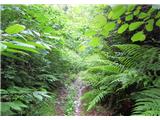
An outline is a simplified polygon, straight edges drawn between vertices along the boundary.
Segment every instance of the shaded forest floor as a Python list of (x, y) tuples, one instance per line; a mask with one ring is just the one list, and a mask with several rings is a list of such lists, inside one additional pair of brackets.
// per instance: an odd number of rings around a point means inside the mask
[[(73, 82), (71, 84), (69, 87), (73, 88), (71, 89), (69, 89), (64, 86), (65, 87), (60, 87), (57, 91), (57, 96), (56, 105), (55, 109), (56, 107), (56, 115), (59, 116), (64, 116), (69, 114), (66, 114), (66, 106), (65, 108), (66, 105), (68, 101), (69, 103), (68, 99), (68, 95), (72, 101), (71, 102), (71, 108), (67, 108), (68, 109), (71, 111), (72, 111), (72, 113), (68, 115), (75, 116), (110, 116), (112, 113), (108, 111), (104, 107), (99, 105), (100, 106), (95, 106), (97, 107), (89, 111), (86, 111), (86, 106), (85, 108), (86, 103), (83, 103), (85, 102), (81, 100), (81, 96), (90, 90), (82, 81), (80, 77), (76, 77), (78, 78)], [(71, 91), (73, 93), (74, 91), (74, 96), (71, 97), (70, 95)], [(73, 104), (73, 109), (72, 107)]]

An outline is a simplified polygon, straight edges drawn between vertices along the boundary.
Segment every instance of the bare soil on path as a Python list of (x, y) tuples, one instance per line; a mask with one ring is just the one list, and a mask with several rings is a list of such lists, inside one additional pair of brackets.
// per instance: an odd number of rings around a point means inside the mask
[[(112, 113), (108, 111), (104, 107), (99, 105), (100, 106), (97, 106), (93, 109), (90, 111), (86, 111), (84, 105), (85, 104), (81, 99), (81, 97), (82, 95), (90, 90), (82, 81), (80, 77), (76, 77), (78, 78), (71, 84), (74, 88), (75, 92), (76, 90), (75, 100), (74, 98), (74, 103), (73, 103), (75, 106), (74, 112), (74, 116), (108, 116), (112, 115)], [(64, 108), (67, 96), (69, 92), (66, 87), (62, 87), (58, 89), (58, 92), (56, 104), (56, 115), (59, 116), (63, 116), (65, 115), (64, 110), (65, 112)]]

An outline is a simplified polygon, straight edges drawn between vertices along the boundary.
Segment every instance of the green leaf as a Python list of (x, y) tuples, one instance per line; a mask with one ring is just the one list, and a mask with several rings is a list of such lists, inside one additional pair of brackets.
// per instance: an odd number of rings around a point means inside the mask
[(35, 53), (40, 53), (33, 48), (28, 47), (30, 46), (25, 47), (25, 46), (20, 44), (18, 45), (19, 44), (14, 44), (10, 42), (2, 42), (10, 48), (13, 48), (22, 50)]
[(147, 21), (147, 25), (145, 25), (147, 31), (149, 32), (153, 30), (154, 19), (151, 19)]
[(15, 110), (21, 111), (23, 107), (24, 108), (27, 108), (29, 106), (27, 106), (20, 101), (13, 101), (15, 102), (10, 102), (10, 107)]
[(127, 8), (128, 13), (129, 12), (133, 10), (135, 7), (135, 5), (128, 5)]
[(5, 29), (5, 32), (9, 34), (13, 34), (18, 33), (24, 30), (25, 28), (25, 26), (23, 25), (17, 24), (13, 24), (15, 25), (10, 26)]
[(160, 16), (160, 11), (158, 11), (157, 16), (156, 14), (155, 18), (159, 18)]
[(94, 24), (95, 24), (99, 27), (101, 27), (105, 25), (107, 21), (105, 17), (106, 16), (100, 15), (96, 15), (98, 16), (95, 16)]
[(107, 32), (114, 30), (116, 25), (115, 22), (110, 22), (108, 23), (104, 26), (104, 30)]
[(91, 36), (97, 33), (96, 32), (95, 30), (89, 30), (85, 32), (86, 37), (87, 36)]
[(126, 22), (127, 21), (129, 21), (133, 19), (133, 15), (132, 14), (125, 17)]
[(4, 56), (12, 58), (20, 61), (25, 61), (19, 57), (17, 57), (17, 56), (7, 52), (2, 52), (1, 54)]
[(140, 10), (141, 9), (136, 9), (133, 14), (136, 16), (139, 14)]
[(138, 17), (139, 19), (143, 19), (147, 17), (149, 15), (147, 13), (141, 12)]
[(156, 26), (160, 27), (160, 19), (156, 21)]
[(107, 29), (106, 31), (104, 27), (103, 30), (102, 29), (101, 34), (107, 37), (109, 35), (109, 31)]
[(129, 25), (127, 23), (122, 25), (121, 26), (118, 30), (119, 35), (120, 34), (127, 30), (127, 29)]
[(42, 94), (41, 96), (40, 92), (36, 91), (34, 93), (33, 91), (33, 96), (39, 100), (42, 101), (43, 99)]
[(22, 110), (20, 106), (17, 106), (17, 104), (11, 103), (10, 102), (10, 107), (15, 110), (20, 111)]
[(129, 27), (129, 31), (132, 31), (140, 27), (144, 22), (134, 22), (130, 24)]
[(144, 41), (146, 37), (144, 33), (142, 32), (144, 31), (142, 31), (135, 33), (131, 38), (131, 39), (133, 42), (140, 41)]
[(31, 56), (27, 53), (19, 50), (13, 49), (7, 48), (9, 49), (4, 50), (11, 53), (19, 53), (24, 55)]
[(89, 44), (94, 47), (96, 47), (100, 45), (100, 38), (96, 37), (94, 38), (93, 38)]
[(42, 49), (46, 49), (48, 47), (44, 46), (41, 42), (36, 42), (26, 41), (25, 43), (29, 45), (33, 45), (34, 46)]
[(152, 8), (149, 9), (147, 13), (149, 16), (156, 10), (152, 7)]
[(111, 13), (111, 17), (113, 20), (117, 19), (124, 14), (126, 10), (126, 6), (124, 5), (118, 5), (114, 7), (113, 7), (111, 12), (110, 15)]
[(0, 52), (5, 50), (7, 47), (6, 45), (0, 42)]

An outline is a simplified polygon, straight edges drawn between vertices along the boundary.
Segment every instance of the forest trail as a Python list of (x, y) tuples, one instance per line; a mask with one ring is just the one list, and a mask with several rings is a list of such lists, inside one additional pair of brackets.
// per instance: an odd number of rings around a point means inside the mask
[(81, 115), (81, 108), (82, 104), (81, 106), (82, 103), (80, 97), (81, 99), (83, 89), (87, 88), (86, 87), (85, 84), (84, 84), (79, 76), (78, 77), (74, 82), (73, 84), (75, 89), (77, 93), (75, 97), (75, 103), (74, 101), (75, 105), (75, 116), (77, 116)]
[(56, 115), (59, 116), (64, 116), (65, 115), (64, 111), (64, 107), (67, 95), (67, 89), (64, 87), (60, 87), (57, 91), (57, 95), (58, 93), (57, 97), (56, 106), (55, 104), (56, 108), (55, 106), (56, 110)]
[[(78, 76), (76, 80), (73, 82), (72, 82), (70, 86), (73, 87), (76, 93), (74, 99), (74, 115), (76, 116), (80, 116), (81, 114), (80, 115), (81, 111), (81, 102), (80, 98), (82, 95), (82, 91), (85, 87), (85, 86), (79, 76)], [(64, 116), (65, 114), (65, 106), (67, 99), (68, 94), (70, 93), (69, 89), (65, 88), (65, 86), (61, 86), (63, 87), (60, 87), (57, 91), (58, 96), (57, 94), (56, 109), (56, 115), (59, 116)]]
[[(96, 108), (92, 109), (91, 111), (87, 112), (84, 106), (84, 102), (81, 100), (81, 96), (84, 96), (82, 95), (90, 90), (90, 89), (87, 85), (83, 83), (83, 82), (79, 76), (77, 76), (77, 79), (73, 82), (72, 82), (70, 86), (74, 88), (75, 94), (74, 99), (73, 97), (74, 101), (74, 111), (73, 115), (76, 116), (110, 116), (111, 114), (111, 112), (107, 111), (106, 112), (106, 108), (97, 105)], [(66, 87), (61, 87), (60, 89), (59, 87), (58, 94), (56, 104), (56, 115), (59, 116), (64, 116), (65, 114), (65, 105), (67, 101), (67, 96), (68, 96), (70, 92), (69, 89), (65, 88)]]

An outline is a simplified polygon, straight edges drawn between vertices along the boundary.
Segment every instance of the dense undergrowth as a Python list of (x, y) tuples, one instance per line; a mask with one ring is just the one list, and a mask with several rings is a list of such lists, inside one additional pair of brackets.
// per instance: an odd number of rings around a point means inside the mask
[[(54, 92), (59, 86), (63, 86), (64, 82), (69, 81), (71, 75), (78, 72), (77, 65), (78, 60), (78, 56), (71, 48), (67, 47), (67, 39), (71, 41), (72, 37), (69, 33), (65, 33), (67, 17), (60, 10), (57, 6), (54, 7), (45, 5), (45, 6), (40, 5), (26, 6), (21, 5), (17, 6), (5, 5), (7, 6), (1, 6), (2, 17), (1, 32), (2, 37), (1, 46), (2, 55), (1, 59), (2, 63), (1, 68), (2, 68), (1, 75), (2, 79), (1, 84), (1, 99), (2, 115), (45, 115), (40, 111), (30, 110), (33, 108), (37, 108), (37, 106), (43, 106), (47, 103), (48, 99), (52, 99), (56, 97), (52, 97)], [(48, 107), (46, 111), (50, 111), (50, 109), (56, 109), (51, 105), (47, 105), (44, 109)], [(53, 115), (53, 113), (46, 113), (46, 115)]]
[[(76, 74), (81, 73), (81, 78), (90, 86), (91, 90), (82, 96), (86, 103), (88, 111), (95, 107), (99, 103), (107, 109), (112, 111), (112, 115), (160, 115), (160, 56), (160, 12), (159, 7), (152, 5), (119, 5), (115, 6), (101, 5), (86, 5), (80, 6), (58, 5), (4, 5), (0, 7), (1, 11), (1, 78), (1, 115), (55, 115), (55, 105), (57, 89), (64, 86), (69, 86), (75, 78)], [(72, 93), (68, 95), (65, 114), (68, 115), (73, 115), (73, 98), (76, 93)]]
[[(160, 89), (159, 83), (160, 79), (160, 50), (159, 37), (160, 27), (159, 22), (160, 18), (158, 9), (154, 8), (154, 6), (148, 6), (144, 5), (140, 6), (131, 5), (127, 6), (120, 5), (113, 7), (111, 10), (110, 8), (103, 10), (104, 15), (100, 14), (94, 18), (99, 20), (104, 23), (97, 28), (100, 31), (92, 36), (101, 36), (99, 37), (103, 42), (104, 46), (102, 48), (100, 53), (99, 51), (95, 54), (93, 54), (85, 60), (87, 64), (87, 70), (82, 73), (83, 79), (91, 85), (93, 89), (84, 95), (81, 99), (87, 99), (89, 103), (88, 106), (88, 110), (92, 109), (98, 102), (106, 106), (106, 109), (110, 109), (113, 111), (113, 115), (160, 115), (159, 110), (160, 112), (160, 97), (159, 93)], [(105, 10), (109, 10), (106, 12)]]

